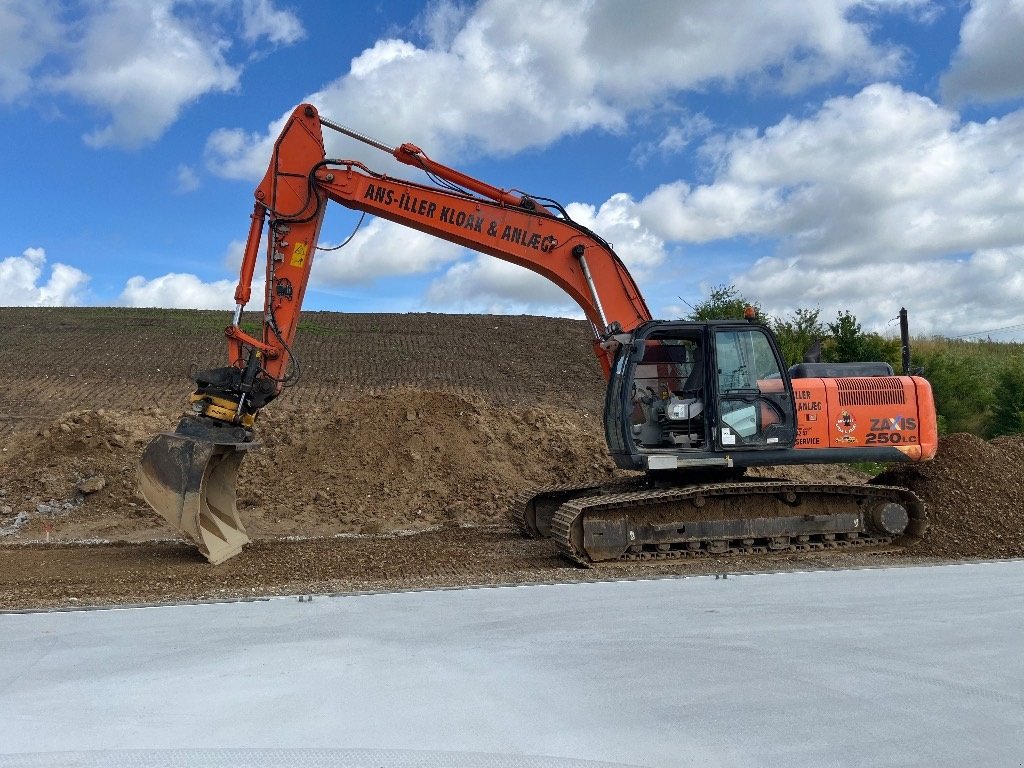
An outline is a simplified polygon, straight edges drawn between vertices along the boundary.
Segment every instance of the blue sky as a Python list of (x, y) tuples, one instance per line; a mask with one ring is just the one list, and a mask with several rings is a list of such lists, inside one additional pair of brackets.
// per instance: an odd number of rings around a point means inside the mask
[[(0, 0), (0, 104), (7, 211), (0, 255), (0, 304), (230, 307), (252, 197), (281, 121), (297, 103), (311, 99), (329, 117), (394, 145), (411, 140), (433, 157), (494, 184), (559, 199), (575, 217), (615, 243), (659, 317), (680, 317), (714, 285), (734, 284), (774, 315), (818, 306), (826, 319), (850, 309), (870, 328), (886, 331), (901, 305), (909, 308), (915, 330), (956, 335), (1002, 328), (993, 338), (1024, 338), (1024, 29), (1024, 0), (977, 0), (967, 3), (914, 0), (791, 0), (707, 3), (676, 0), (493, 0), (489, 2), (287, 2), (283, 0)], [(369, 220), (345, 249), (317, 256), (305, 308), (344, 311), (496, 312), (580, 316), (560, 291), (528, 272), (385, 222)], [(357, 217), (336, 205), (327, 213), (322, 244), (340, 243), (353, 229)], [(344, 140), (331, 141), (328, 152), (395, 172), (387, 157)]]

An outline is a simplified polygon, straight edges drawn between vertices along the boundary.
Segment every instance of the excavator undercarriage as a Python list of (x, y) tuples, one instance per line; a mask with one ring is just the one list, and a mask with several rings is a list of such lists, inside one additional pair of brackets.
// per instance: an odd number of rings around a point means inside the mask
[(601, 485), (558, 486), (523, 494), (513, 501), (510, 512), (513, 521), (529, 536), (551, 538), (564, 556), (584, 566), (599, 562), (680, 558), (712, 555), (755, 554), (882, 546), (923, 536), (928, 526), (925, 504), (908, 489), (876, 485), (801, 483), (777, 480), (748, 480), (667, 487), (643, 487), (648, 481), (644, 479)]

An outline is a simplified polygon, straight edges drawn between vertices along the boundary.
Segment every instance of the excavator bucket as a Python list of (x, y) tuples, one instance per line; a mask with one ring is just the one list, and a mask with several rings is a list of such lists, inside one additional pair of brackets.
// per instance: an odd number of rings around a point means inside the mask
[(202, 554), (213, 564), (218, 564), (238, 554), (249, 539), (239, 518), (236, 503), (236, 484), (239, 468), (247, 450), (254, 447), (254, 443), (218, 443), (178, 433), (161, 433), (152, 440), (143, 453), (139, 468), (139, 487), (144, 498), (155, 511), (196, 544)]

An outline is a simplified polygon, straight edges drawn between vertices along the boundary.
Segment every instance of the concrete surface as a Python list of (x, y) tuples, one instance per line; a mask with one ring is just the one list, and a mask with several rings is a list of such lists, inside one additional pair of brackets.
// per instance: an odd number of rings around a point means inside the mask
[(1024, 763), (1024, 561), (921, 568), (795, 573), (333, 597), (110, 610), (0, 615), (0, 766), (113, 765), (583, 766), (587, 760), (646, 766), (1015, 766)]

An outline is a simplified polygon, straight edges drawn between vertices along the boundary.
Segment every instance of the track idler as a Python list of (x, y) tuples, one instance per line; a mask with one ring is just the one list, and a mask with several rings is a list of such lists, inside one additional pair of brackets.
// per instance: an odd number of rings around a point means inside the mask
[(239, 468), (246, 452), (257, 445), (243, 440), (249, 435), (243, 429), (205, 429), (193, 417), (185, 417), (175, 433), (160, 433), (146, 447), (139, 464), (139, 488), (147, 503), (176, 529), (195, 543), (202, 554), (213, 564), (218, 564), (240, 553), (242, 547), (250, 541), (239, 517), (236, 502), (236, 486)]
[(589, 482), (557, 485), (540, 488), (531, 489), (520, 494), (512, 500), (509, 510), (510, 518), (525, 535), (531, 538), (551, 538), (551, 521), (554, 514), (563, 503), (574, 499), (612, 493), (620, 493), (637, 489), (644, 484), (646, 480), (642, 477), (601, 483)]

